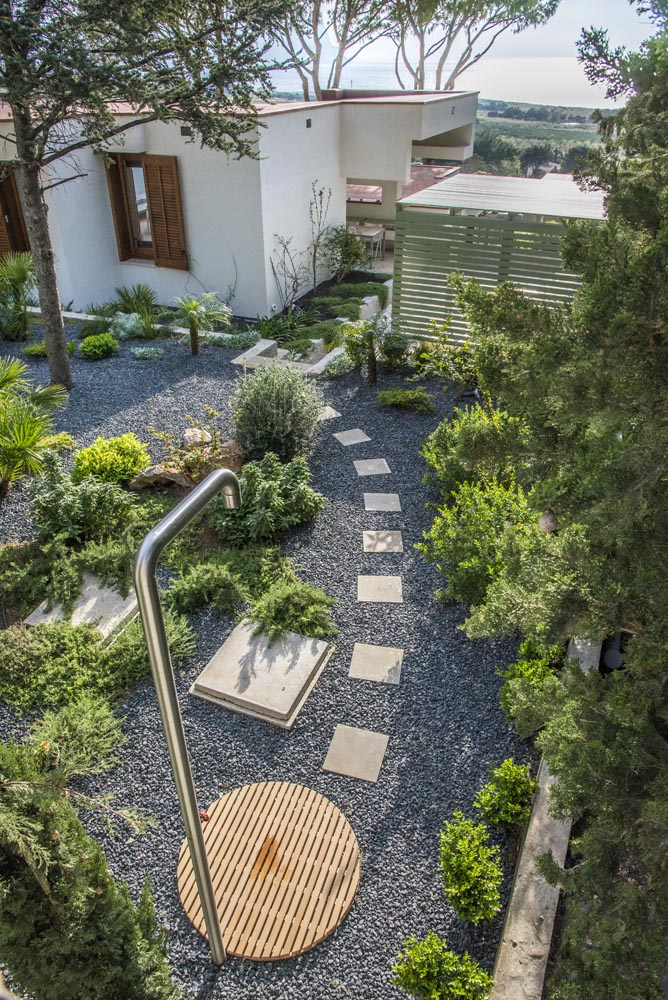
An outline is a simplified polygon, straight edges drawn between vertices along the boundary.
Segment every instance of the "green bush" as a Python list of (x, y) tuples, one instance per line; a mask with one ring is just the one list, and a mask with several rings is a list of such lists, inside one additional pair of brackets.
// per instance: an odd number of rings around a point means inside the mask
[(347, 373), (354, 370), (355, 366), (353, 362), (346, 353), (342, 353), (329, 362), (324, 371), (321, 377), (327, 380), (332, 380), (342, 376)]
[(288, 341), (283, 344), (285, 350), (289, 352), (291, 356), (307, 356), (313, 351), (314, 347), (312, 340), (308, 337), (303, 337)]
[(379, 281), (366, 281), (368, 282), (350, 283), (342, 284), (332, 289), (332, 293), (336, 292), (337, 295), (342, 295), (361, 298), (372, 296), (378, 296), (380, 305), (383, 310), (387, 306), (389, 299), (389, 291), (386, 285)]
[(236, 440), (250, 459), (260, 459), (271, 451), (285, 462), (308, 452), (320, 431), (319, 414), (323, 404), (322, 392), (300, 373), (277, 365), (271, 365), (242, 376), (231, 400)]
[(47, 449), (58, 452), (63, 451), (73, 451), (76, 447), (76, 441), (72, 435), (66, 432), (59, 432), (44, 439), (43, 446)]
[(425, 541), (416, 546), (447, 578), (447, 585), (439, 596), (478, 605), (484, 598), (488, 587), (502, 567), (501, 545), (505, 531), (515, 528), (519, 530), (532, 519), (526, 497), (521, 488), (512, 483), (506, 486), (493, 480), (479, 483), (462, 483), (452, 494), (452, 506), (441, 506), (430, 529), (423, 536)]
[(478, 792), (474, 800), (474, 805), (485, 822), (502, 827), (512, 827), (523, 826), (530, 817), (533, 797), (538, 787), (537, 782), (531, 777), (529, 765), (516, 765), (512, 757), (503, 761), (499, 768), (490, 768), (490, 779)]
[(247, 617), (258, 624), (254, 634), (265, 633), (273, 640), (290, 632), (309, 637), (323, 639), (337, 632), (328, 611), (335, 603), (334, 599), (328, 597), (324, 591), (302, 581), (294, 580), (280, 580), (274, 584), (250, 606)]
[(416, 370), (416, 377), (438, 377), (463, 388), (476, 386), (479, 379), (479, 373), (477, 361), (477, 347), (471, 343), (455, 344), (448, 340), (447, 324), (440, 327), (433, 321), (430, 332), (436, 339), (432, 341), (420, 341), (413, 350), (413, 360)]
[(407, 336), (397, 331), (387, 329), (379, 344), (379, 351), (380, 357), (390, 368), (400, 368), (408, 363), (410, 340)]
[(495, 476), (498, 482), (507, 485), (514, 479), (517, 466), (517, 452), (523, 448), (527, 437), (527, 431), (522, 421), (516, 417), (509, 416), (506, 412), (485, 406), (477, 405), (464, 410), (455, 410), (453, 420), (443, 420), (433, 433), (422, 444), (421, 452), (431, 470), (435, 483), (443, 490), (444, 498), (448, 503), (450, 494), (463, 482), (471, 482), (481, 478)]
[(31, 513), (37, 528), (38, 537), (42, 542), (59, 536), (70, 543), (84, 541), (94, 538), (104, 538), (121, 531), (126, 524), (131, 511), (136, 502), (136, 497), (112, 483), (102, 481), (92, 476), (85, 477), (75, 484), (70, 474), (64, 472), (55, 451), (45, 453), (42, 476), (32, 487)]
[(79, 349), (79, 355), (84, 358), (92, 361), (99, 360), (110, 357), (118, 353), (119, 347), (119, 343), (110, 332), (104, 332), (99, 334), (87, 336), (81, 341)]
[(471, 820), (465, 818), (461, 811), (456, 811), (452, 821), (448, 821), (440, 832), (440, 864), (443, 880), (444, 893), (459, 917), (475, 925), (486, 919), (491, 919), (501, 908), (499, 889), (502, 879), (499, 850), (496, 846), (488, 847), (489, 833), (484, 824), (476, 824)]
[(298, 328), (298, 334), (307, 336), (311, 339), (322, 339), (328, 348), (338, 341), (341, 324), (333, 319), (316, 322), (308, 326)]
[[(45, 340), (43, 338), (42, 340), (25, 345), (22, 349), (22, 354), (31, 359), (42, 359), (47, 357), (47, 352)], [(67, 350), (70, 355), (73, 355), (75, 346), (74, 341), (67, 341)]]
[(255, 345), (260, 338), (258, 332), (252, 329), (234, 334), (228, 334), (217, 332), (202, 333), (201, 338), (202, 342), (211, 346), (240, 351), (246, 350)]
[(310, 300), (310, 305), (317, 310), (318, 314), (323, 317), (329, 319), (343, 318), (351, 321), (359, 319), (361, 311), (362, 298), (354, 298), (342, 299), (332, 296), (319, 296)]
[(125, 484), (134, 478), (139, 472), (150, 464), (150, 455), (146, 446), (131, 432), (118, 437), (108, 439), (100, 436), (93, 445), (82, 449), (75, 454), (72, 481), (76, 484), (87, 476), (94, 476), (105, 482), (120, 484)]
[(418, 1000), (488, 1000), (492, 985), (492, 978), (466, 953), (461, 957), (447, 948), (447, 942), (430, 931), (422, 941), (413, 936), (406, 940), (393, 968), (393, 983)]
[(19, 989), (46, 1000), (177, 1000), (165, 954), (166, 936), (156, 923), (149, 883), (145, 883), (138, 907), (133, 906), (125, 883), (115, 883), (99, 845), (85, 832), (74, 807), (104, 806), (66, 786), (72, 775), (97, 773), (107, 765), (109, 739), (113, 741), (113, 719), (83, 702), (66, 718), (48, 717), (28, 744), (0, 745), (0, 772), (4, 778), (0, 792), (0, 953)]
[(313, 519), (324, 502), (324, 498), (310, 488), (311, 474), (304, 459), (296, 459), (284, 466), (274, 454), (269, 454), (262, 461), (247, 463), (242, 469), (239, 477), (242, 499), (241, 506), (235, 510), (227, 509), (219, 498), (213, 501), (210, 507), (210, 521), (215, 530), (223, 540), (232, 545), (245, 545), (274, 540), (294, 526)]
[(333, 273), (335, 281), (340, 284), (347, 275), (357, 267), (364, 265), (368, 261), (369, 252), (364, 240), (356, 233), (350, 231), (346, 224), (331, 228), (326, 234), (324, 249), (324, 257), (327, 264)]
[(520, 647), (518, 661), (497, 672), (504, 679), (500, 692), (500, 700), (503, 711), (522, 738), (528, 738), (544, 726), (556, 704), (560, 681), (556, 672), (563, 660), (563, 648), (559, 646), (540, 648), (526, 640)]
[(377, 395), (377, 401), (380, 405), (404, 409), (409, 409), (427, 413), (434, 413), (436, 408), (433, 402), (434, 396), (421, 387), (414, 389), (393, 389), (381, 391)]
[(168, 593), (169, 603), (179, 612), (193, 612), (208, 604), (224, 614), (233, 614), (243, 604), (260, 595), (278, 580), (295, 580), (290, 561), (281, 555), (279, 548), (259, 548), (229, 549), (219, 551), (203, 562), (198, 562), (183, 568), (179, 576), (173, 583)]
[[(3, 641), (0, 647), (0, 698), (21, 713), (37, 708), (63, 706), (87, 694), (96, 695), (112, 701), (122, 697), (141, 679), (149, 674), (149, 663), (140, 621), (136, 619), (109, 645), (101, 647), (98, 629), (88, 625), (73, 626), (68, 621), (30, 627), (21, 624), (12, 626), (3, 632)], [(172, 658), (177, 665), (190, 655), (194, 648), (194, 637), (185, 619), (168, 613), (166, 623)]]
[(368, 382), (374, 385), (377, 381), (377, 360), (380, 353), (380, 346), (388, 330), (388, 322), (378, 315), (360, 324), (345, 326), (342, 332), (344, 337), (343, 344), (346, 355), (355, 368), (365, 370)]

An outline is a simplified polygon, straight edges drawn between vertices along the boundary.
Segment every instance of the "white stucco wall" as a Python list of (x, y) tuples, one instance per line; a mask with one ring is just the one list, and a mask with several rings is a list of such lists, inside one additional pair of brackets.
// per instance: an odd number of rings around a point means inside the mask
[[(312, 184), (331, 192), (327, 221), (328, 225), (343, 225), (346, 220), (346, 183), (341, 164), (341, 128), (340, 105), (319, 107), (268, 116), (269, 127), (260, 133), (262, 209), (267, 283), (267, 311), (279, 311), (281, 307), (280, 297), (271, 265), (272, 254), (276, 258), (276, 235), (292, 239), (295, 247), (306, 248), (312, 240), (309, 207), (313, 195)], [(312, 286), (312, 279), (304, 282), (303, 291)], [(326, 276), (326, 270), (320, 269), (319, 280)], [(307, 129), (307, 119), (312, 123)]]

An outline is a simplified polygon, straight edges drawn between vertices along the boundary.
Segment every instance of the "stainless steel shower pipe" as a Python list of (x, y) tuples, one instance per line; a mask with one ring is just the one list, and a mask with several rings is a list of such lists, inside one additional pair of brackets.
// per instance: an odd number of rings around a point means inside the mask
[(140, 614), (182, 814), (209, 943), (214, 963), (222, 966), (226, 956), (205, 847), (197, 801), (179, 706), (156, 576), (157, 564), (164, 549), (208, 504), (219, 493), (226, 507), (233, 510), (241, 505), (241, 495), (237, 476), (227, 469), (218, 469), (213, 472), (146, 535), (137, 553), (134, 568), (134, 579)]

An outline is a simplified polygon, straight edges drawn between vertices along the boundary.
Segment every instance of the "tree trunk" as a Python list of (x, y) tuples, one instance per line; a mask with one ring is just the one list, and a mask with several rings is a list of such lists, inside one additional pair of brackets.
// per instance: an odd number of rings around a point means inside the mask
[(191, 352), (193, 356), (197, 356), (199, 353), (199, 343), (198, 328), (196, 323), (190, 320), (190, 336)]
[(21, 157), (21, 144), (17, 127), (17, 151), (22, 161), (17, 172), (27, 233), (34, 263), (51, 383), (63, 385), (67, 390), (72, 387), (71, 369), (62, 317), (53, 252), (48, 225), (48, 211), (41, 188), (38, 163)]

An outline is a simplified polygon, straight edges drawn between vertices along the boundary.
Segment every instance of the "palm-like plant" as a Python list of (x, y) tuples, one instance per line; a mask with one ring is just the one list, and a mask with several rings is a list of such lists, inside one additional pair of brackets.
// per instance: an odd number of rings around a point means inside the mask
[(211, 331), (215, 325), (229, 327), (232, 314), (230, 308), (218, 299), (216, 293), (208, 292), (197, 297), (191, 296), (175, 297), (176, 313), (173, 321), (176, 326), (187, 326), (189, 330), (192, 355), (197, 355), (199, 351), (199, 333)]
[(28, 331), (28, 313), (29, 297), (35, 281), (35, 275), (32, 255), (27, 252), (9, 252), (0, 261), (0, 331), (8, 340), (26, 340)]
[(39, 473), (47, 440), (53, 429), (55, 410), (65, 403), (67, 396), (63, 386), (36, 386), (26, 377), (27, 365), (20, 360), (7, 357), (0, 359), (0, 501), (6, 497), (13, 481), (25, 475)]

